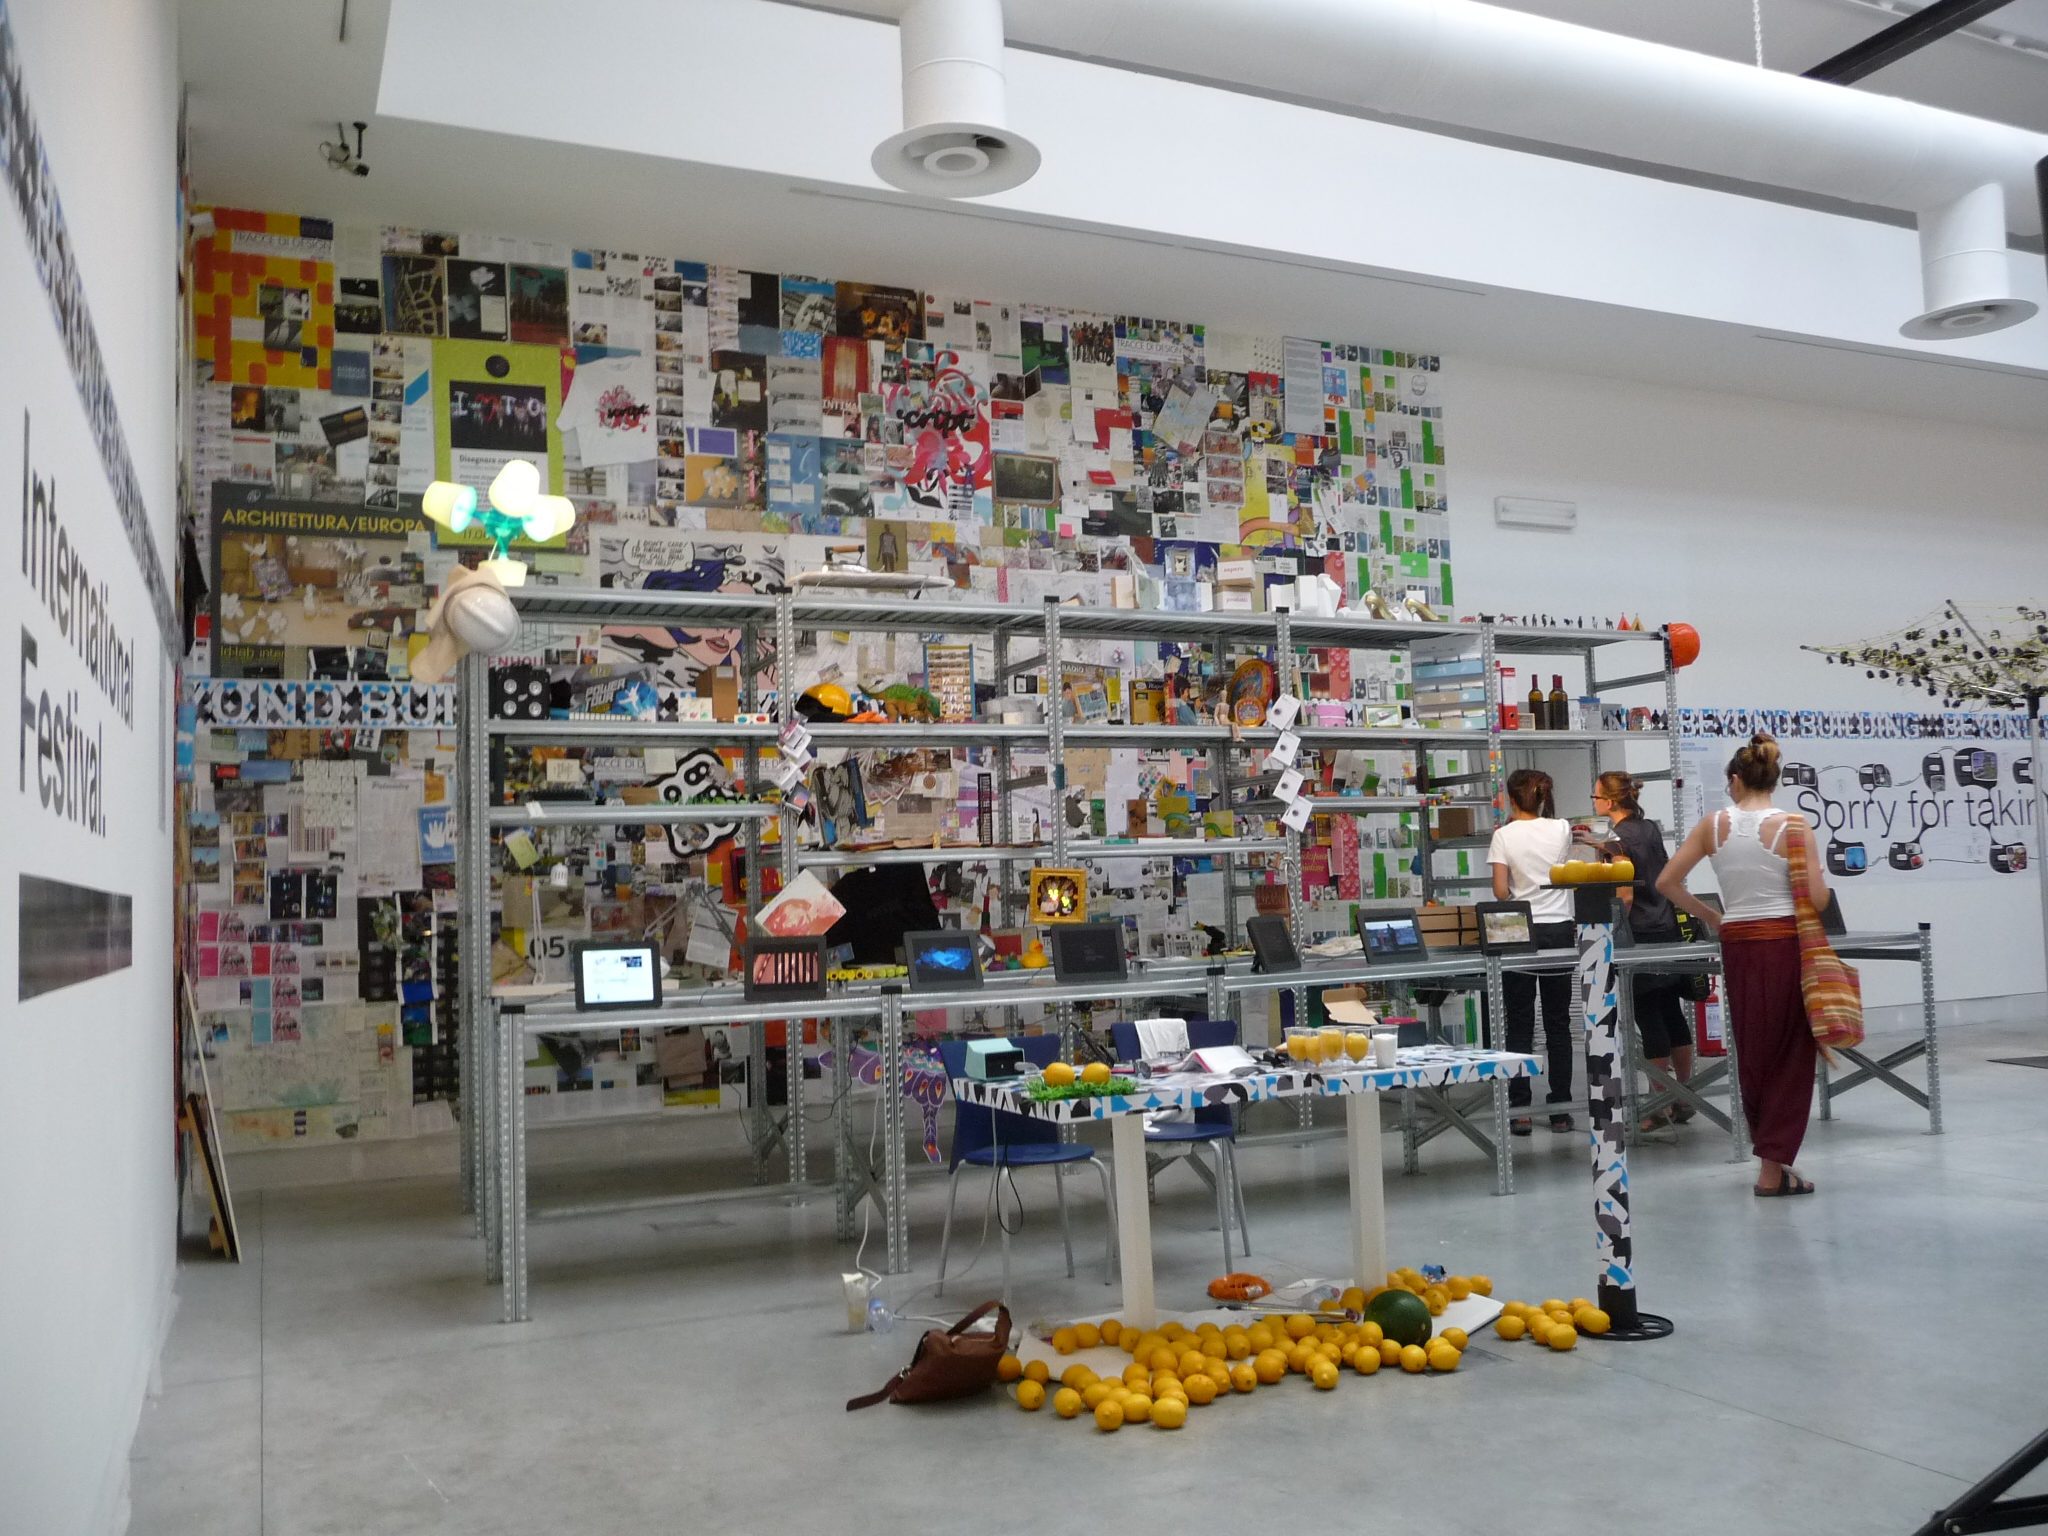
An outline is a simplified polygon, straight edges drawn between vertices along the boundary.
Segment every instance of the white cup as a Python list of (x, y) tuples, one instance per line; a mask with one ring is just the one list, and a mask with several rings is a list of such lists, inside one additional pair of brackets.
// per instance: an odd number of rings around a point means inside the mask
[(1397, 1065), (1398, 1031), (1377, 1031), (1372, 1034), (1374, 1067), (1389, 1068)]

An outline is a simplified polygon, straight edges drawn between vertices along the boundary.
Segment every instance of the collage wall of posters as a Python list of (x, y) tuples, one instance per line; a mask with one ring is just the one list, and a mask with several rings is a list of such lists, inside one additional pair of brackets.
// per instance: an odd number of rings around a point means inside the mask
[[(1225, 562), (1252, 562), (1262, 583), (1326, 574), (1344, 589), (1455, 605), (1440, 364), (1426, 353), (1337, 341), (1227, 334), (1194, 322), (931, 291), (918, 283), (751, 271), (702, 261), (451, 230), (353, 226), (314, 217), (221, 209), (195, 256), (194, 538), (210, 583), (188, 706), (193, 899), (225, 940), (196, 957), (231, 1090), (230, 1145), (410, 1134), (443, 1127), (454, 1071), (443, 977), (453, 963), (452, 733), (408, 673), (423, 614), (450, 569), (485, 546), (425, 523), (417, 499), (436, 477), (485, 486), (510, 457), (531, 459), (579, 518), (550, 549), (515, 544), (536, 582), (674, 591), (776, 592), (833, 556), (948, 580), (966, 601), (1036, 605), (1046, 596), (1194, 611), (1213, 601)], [(493, 970), (562, 972), (569, 945), (595, 934), (644, 932), (716, 975), (730, 944), (709, 914), (740, 888), (728, 827), (661, 828), (608, 845), (558, 832), (510, 847)], [(540, 700), (594, 714), (672, 712), (739, 654), (738, 629), (617, 626), (544, 636), (503, 666)], [(859, 753), (817, 771), (809, 787), (835, 839), (973, 837), (988, 765), (961, 752)], [(1020, 837), (1055, 814), (1122, 835), (1136, 819), (1186, 827), (1210, 791), (1198, 759), (1120, 751), (1077, 766), (1063, 807), (1042, 787), (1017, 792)], [(588, 1112), (658, 1098), (705, 1107), (747, 1098), (744, 1055), (666, 1075), (659, 1040), (626, 1035), (587, 1057), (537, 1059), (528, 1083)], [(536, 752), (506, 767), (506, 791), (534, 797), (611, 785), (664, 800), (741, 793), (731, 756), (700, 750)], [(1348, 930), (1350, 903), (1413, 894), (1412, 817), (1338, 818), (1304, 860), (1303, 890), (1316, 932)], [(1090, 906), (1127, 923), (1141, 952), (1167, 954), (1221, 914), (1220, 865), (1131, 857), (1098, 870)], [(924, 676), (914, 637), (817, 634), (791, 659), (763, 657), (760, 688), (834, 678), (877, 689)], [(1396, 711), (1407, 684), (1398, 659), (1354, 651), (1310, 658), (1341, 697)], [(1189, 664), (1171, 648), (1104, 641), (1070, 648), (1096, 689)], [(935, 871), (934, 902), (978, 925), (999, 910), (1003, 865)], [(971, 657), (974, 677), (996, 675), (986, 639)], [(1396, 770), (1354, 753), (1353, 777)], [(281, 946), (298, 979), (280, 987)]]

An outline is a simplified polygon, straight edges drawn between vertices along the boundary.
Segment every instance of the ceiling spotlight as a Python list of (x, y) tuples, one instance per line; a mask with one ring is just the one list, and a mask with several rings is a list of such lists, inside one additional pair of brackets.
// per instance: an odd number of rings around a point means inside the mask
[(870, 164), (881, 179), (904, 190), (953, 197), (979, 196), (1018, 186), (1035, 175), (1040, 159), (1037, 147), (1007, 127), (1001, 0), (910, 0), (899, 22), (902, 69), (903, 131), (885, 140), (873, 153)]
[(367, 123), (359, 120), (354, 122), (355, 140), (353, 148), (349, 145), (346, 127), (337, 121), (337, 140), (323, 143), (319, 147), (323, 158), (331, 169), (348, 172), (359, 177), (367, 177), (369, 169), (363, 159), (363, 136)]

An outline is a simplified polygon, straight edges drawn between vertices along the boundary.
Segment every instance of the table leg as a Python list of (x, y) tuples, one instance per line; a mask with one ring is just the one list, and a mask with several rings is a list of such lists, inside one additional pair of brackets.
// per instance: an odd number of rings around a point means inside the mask
[(1348, 1166), (1353, 1234), (1353, 1284), (1367, 1288), (1383, 1283), (1387, 1270), (1379, 1091), (1369, 1090), (1346, 1097)]
[(1121, 1321), (1149, 1331), (1157, 1321), (1154, 1288), (1143, 1115), (1116, 1115), (1110, 1118), (1117, 1213), (1118, 1243), (1123, 1299)]
[(1923, 923), (1919, 925), (1919, 960), (1922, 987), (1923, 1031), (1927, 1069), (1927, 1092), (1929, 1115), (1929, 1134), (1943, 1134), (1937, 1016), (1930, 925)]

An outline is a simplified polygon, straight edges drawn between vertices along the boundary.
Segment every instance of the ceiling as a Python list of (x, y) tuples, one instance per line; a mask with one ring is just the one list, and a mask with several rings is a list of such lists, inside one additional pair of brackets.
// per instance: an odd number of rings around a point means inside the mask
[[(1854, 86), (2048, 133), (2048, 0), (2013, 0), (1961, 33), (1950, 34)], [(1512, 9), (1747, 63), (1755, 58), (1752, 0), (1488, 0)], [(1920, 0), (1760, 0), (1765, 64), (1767, 68), (1800, 74), (1921, 8)]]
[[(350, 224), (392, 223), (501, 233), (698, 257), (769, 271), (813, 271), (879, 280), (914, 278), (933, 290), (1002, 294), (1106, 311), (1180, 314), (1258, 334), (1322, 334), (1466, 357), (2030, 431), (2048, 419), (2048, 378), (2039, 373), (1828, 344), (1714, 322), (1521, 292), (1479, 291), (1238, 248), (1220, 249), (1041, 219), (669, 159), (375, 117), (388, 0), (183, 0), (181, 29), (193, 177), (201, 201), (322, 214)], [(1638, 0), (1546, 0), (1522, 8), (1618, 30), (1666, 29), (1656, 40), (1728, 54), (1747, 47), (1747, 0), (1641, 5)], [(1798, 17), (1801, 68), (1867, 34), (1882, 17), (1836, 0), (1765, 0), (1766, 39)], [(1967, 75), (1997, 63), (2034, 82), (2031, 125), (2048, 130), (2048, 65), (1953, 37), (1934, 47), (1933, 86), (1960, 94)], [(331, 172), (317, 151), (339, 120), (369, 119), (366, 179)]]

